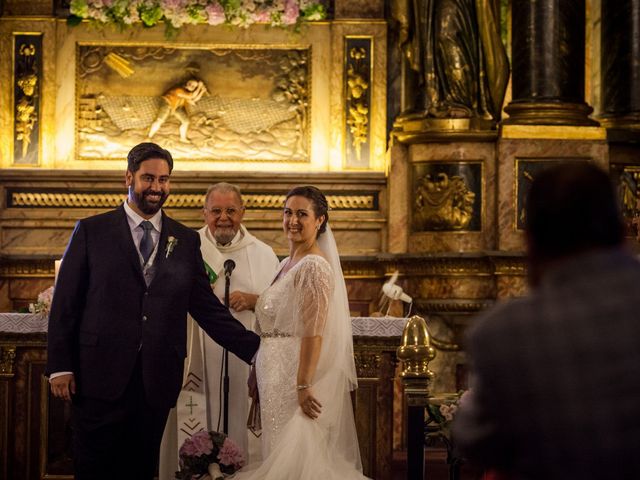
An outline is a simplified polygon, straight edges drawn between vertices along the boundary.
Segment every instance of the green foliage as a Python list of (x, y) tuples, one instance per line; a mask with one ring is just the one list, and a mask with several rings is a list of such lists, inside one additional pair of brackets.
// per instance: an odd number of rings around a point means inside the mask
[(144, 26), (151, 27), (157, 24), (161, 20), (164, 15), (159, 5), (142, 4), (139, 8), (140, 18)]

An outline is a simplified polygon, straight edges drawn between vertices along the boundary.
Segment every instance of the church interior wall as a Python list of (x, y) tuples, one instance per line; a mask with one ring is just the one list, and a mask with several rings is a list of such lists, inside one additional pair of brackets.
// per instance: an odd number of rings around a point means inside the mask
[[(640, 109), (603, 113), (602, 103), (607, 84), (600, 65), (607, 42), (601, 0), (586, 0), (584, 50), (583, 99), (573, 103), (556, 98), (548, 104), (515, 88), (512, 80), (524, 52), (513, 51), (511, 22), (513, 1), (502, 0), (508, 16), (503, 37), (512, 72), (501, 106), (513, 109), (494, 119), (436, 118), (410, 110), (413, 103), (425, 102), (425, 92), (418, 92), (403, 49), (401, 24), (392, 16), (402, 1), (336, 0), (331, 3), (333, 18), (303, 26), (299, 33), (253, 25), (247, 29), (193, 25), (183, 27), (175, 40), (166, 40), (162, 28), (97, 29), (86, 22), (74, 28), (52, 14), (61, 2), (5, 0), (0, 18), (0, 166), (0, 312), (24, 308), (54, 281), (54, 260), (60, 259), (76, 220), (117, 207), (124, 199), (124, 157), (89, 157), (81, 152), (96, 146), (79, 140), (80, 90), (97, 86), (78, 77), (80, 46), (105, 47), (110, 54), (120, 47), (176, 48), (185, 58), (209, 50), (300, 51), (310, 56), (310, 68), (304, 72), (308, 88), (308, 107), (300, 107), (308, 123), (287, 117), (306, 146), (282, 155), (270, 150), (261, 159), (208, 156), (179, 144), (177, 119), (167, 120), (159, 137), (178, 149), (170, 199), (165, 207), (169, 215), (195, 229), (202, 225), (202, 199), (208, 186), (220, 180), (239, 184), (247, 201), (246, 227), (283, 257), (288, 249), (281, 228), (282, 195), (294, 185), (314, 184), (327, 194), (331, 207), (330, 218), (342, 257), (352, 316), (367, 316), (378, 310), (381, 285), (399, 270), (398, 284), (413, 297), (412, 307), (394, 305), (394, 315), (417, 314), (426, 317), (438, 354), (430, 366), (436, 374), (431, 386), (434, 393), (454, 392), (466, 388), (466, 362), (462, 346), (464, 333), (480, 312), (502, 300), (527, 292), (524, 229), (526, 190), (536, 172), (555, 162), (591, 161), (609, 170), (619, 192), (630, 247), (638, 250), (630, 220), (636, 214), (640, 177)], [(36, 134), (22, 156), (16, 132), (16, 73), (20, 68), (14, 47), (17, 36), (35, 34), (41, 41)], [(359, 373), (370, 373), (381, 365), (391, 380), (398, 366), (390, 345), (380, 346), (365, 338), (363, 345), (375, 353), (358, 357)], [(382, 396), (374, 381), (364, 382), (360, 402), (371, 411)], [(211, 90), (213, 99), (255, 87), (245, 83)], [(393, 393), (390, 380), (387, 385), (397, 419), (404, 416), (399, 387)], [(157, 96), (161, 83), (156, 77), (147, 87), (155, 92), (144, 95), (144, 84), (134, 86), (139, 97)], [(366, 446), (370, 468), (383, 468), (374, 463), (377, 438), (370, 437)], [(403, 432), (396, 421), (391, 434), (396, 451), (404, 446)], [(367, 109), (364, 131), (350, 128), (360, 118), (349, 112)], [(362, 86), (367, 105), (353, 95), (348, 82)], [(376, 420), (359, 418), (358, 428), (371, 433)], [(632, 91), (640, 87), (616, 78), (608, 81)], [(244, 64), (228, 62), (237, 80)]]

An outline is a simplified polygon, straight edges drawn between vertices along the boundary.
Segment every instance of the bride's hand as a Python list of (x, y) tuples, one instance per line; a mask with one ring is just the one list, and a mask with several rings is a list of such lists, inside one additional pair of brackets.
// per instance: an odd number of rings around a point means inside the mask
[(312, 419), (316, 419), (321, 412), (321, 408), (322, 406), (318, 400), (313, 396), (312, 388), (305, 388), (307, 389), (298, 390), (298, 402), (304, 414)]

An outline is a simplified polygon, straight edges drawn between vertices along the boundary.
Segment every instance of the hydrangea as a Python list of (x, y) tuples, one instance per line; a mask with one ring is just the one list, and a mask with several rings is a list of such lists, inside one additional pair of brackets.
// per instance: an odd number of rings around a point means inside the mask
[(179, 451), (179, 461), (180, 469), (176, 474), (176, 480), (193, 480), (207, 474), (213, 479), (221, 478), (225, 475), (231, 475), (241, 468), (245, 463), (244, 455), (239, 446), (223, 433), (202, 431), (185, 440)]
[(238, 468), (240, 468), (245, 462), (244, 456), (237, 444), (236, 444), (228, 438), (226, 438), (220, 450), (217, 459), (223, 464), (228, 465), (232, 465)]

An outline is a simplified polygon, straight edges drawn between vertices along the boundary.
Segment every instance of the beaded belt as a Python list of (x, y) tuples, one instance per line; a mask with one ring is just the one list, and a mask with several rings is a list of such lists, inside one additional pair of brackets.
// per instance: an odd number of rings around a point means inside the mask
[(292, 335), (291, 334), (274, 329), (273, 331), (269, 332), (264, 332), (260, 333), (260, 337), (263, 338), (281, 338), (292, 337)]

